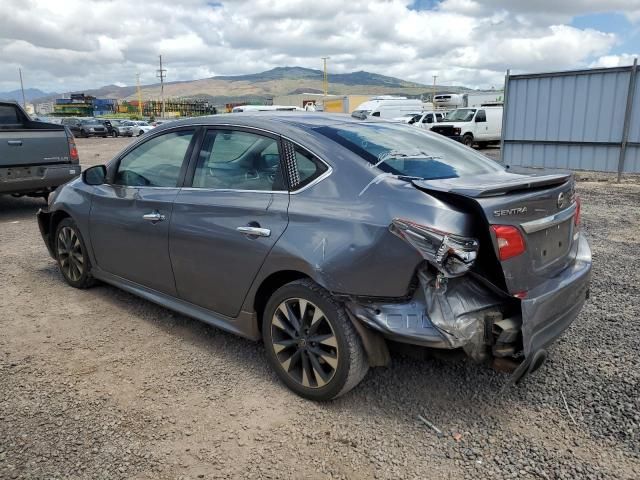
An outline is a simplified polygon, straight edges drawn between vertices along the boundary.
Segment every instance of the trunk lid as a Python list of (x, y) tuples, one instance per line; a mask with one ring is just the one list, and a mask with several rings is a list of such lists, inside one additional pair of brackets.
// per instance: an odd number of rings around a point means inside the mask
[[(507, 290), (512, 294), (529, 291), (565, 269), (573, 260), (577, 251), (577, 238), (574, 220), (576, 208), (574, 196), (574, 180), (571, 174), (529, 175), (505, 172), (480, 175), (472, 177), (431, 180), (418, 180), (413, 182), (415, 187), (450, 202), (467, 205), (476, 213), (479, 228), (478, 237), (481, 242), (490, 242), (495, 260), (501, 265)], [(498, 260), (498, 244), (490, 225), (507, 225), (516, 227), (524, 240), (525, 252), (503, 261)], [(490, 262), (483, 265), (491, 265), (496, 263)]]

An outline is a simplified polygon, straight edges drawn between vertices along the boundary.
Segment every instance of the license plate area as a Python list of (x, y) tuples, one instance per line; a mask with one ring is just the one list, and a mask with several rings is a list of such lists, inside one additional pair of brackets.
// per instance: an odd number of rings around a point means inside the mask
[(0, 180), (5, 181), (28, 179), (35, 177), (41, 176), (40, 168), (36, 167), (14, 167), (12, 168), (4, 169), (0, 169)]
[(532, 257), (534, 270), (538, 270), (544, 268), (568, 255), (571, 248), (571, 243), (573, 231), (573, 217), (570, 218), (561, 223), (536, 232), (528, 234), (527, 239), (528, 246)]

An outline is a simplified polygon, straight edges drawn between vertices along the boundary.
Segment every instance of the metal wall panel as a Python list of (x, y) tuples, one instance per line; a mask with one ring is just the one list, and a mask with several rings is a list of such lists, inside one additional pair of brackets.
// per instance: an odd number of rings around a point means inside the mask
[(618, 67), (614, 68), (538, 74), (507, 76), (503, 128), (503, 158), (505, 164), (513, 166), (618, 172), (621, 148), (625, 132), (625, 117), (629, 124), (628, 129), (627, 150), (623, 172), (640, 172), (640, 145), (636, 145), (640, 140), (640, 82), (636, 81), (632, 108), (627, 114), (627, 103), (630, 97), (630, 84), (634, 76), (634, 67)]

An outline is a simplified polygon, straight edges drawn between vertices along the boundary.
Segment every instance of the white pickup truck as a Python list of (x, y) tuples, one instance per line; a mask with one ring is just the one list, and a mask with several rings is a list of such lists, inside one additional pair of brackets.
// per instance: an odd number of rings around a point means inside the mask
[(16, 102), (0, 102), (0, 194), (39, 196), (47, 197), (55, 188), (80, 175), (81, 171), (78, 154), (73, 136), (66, 127), (56, 124), (33, 121)]
[(441, 111), (423, 111), (420, 115), (415, 117), (411, 119), (408, 123), (417, 127), (425, 129), (430, 129), (434, 124), (442, 121), (444, 117), (445, 112)]

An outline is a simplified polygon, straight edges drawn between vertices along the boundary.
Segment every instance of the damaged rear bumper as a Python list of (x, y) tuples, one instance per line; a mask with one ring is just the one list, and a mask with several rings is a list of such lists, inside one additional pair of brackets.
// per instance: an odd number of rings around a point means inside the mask
[(515, 358), (527, 365), (539, 357), (543, 358), (544, 348), (558, 338), (575, 319), (582, 308), (588, 295), (591, 266), (591, 253), (586, 239), (581, 234), (576, 258), (572, 265), (539, 287), (528, 292), (527, 298), (523, 300), (517, 299), (493, 288), (474, 275), (453, 278), (442, 284), (435, 275), (425, 270), (419, 272), (420, 286), (409, 300), (384, 302), (373, 299), (350, 298), (344, 303), (354, 317), (389, 340), (440, 349), (463, 348), (470, 357), (479, 362), (489, 361), (496, 358)]
[(573, 264), (556, 277), (548, 280), (545, 284), (538, 288), (529, 291), (526, 299), (522, 300), (522, 331), (524, 356), (528, 357), (549, 345), (561, 335), (576, 318), (588, 297), (591, 269), (592, 265), (591, 252), (587, 241), (583, 234), (580, 234), (576, 258)]

